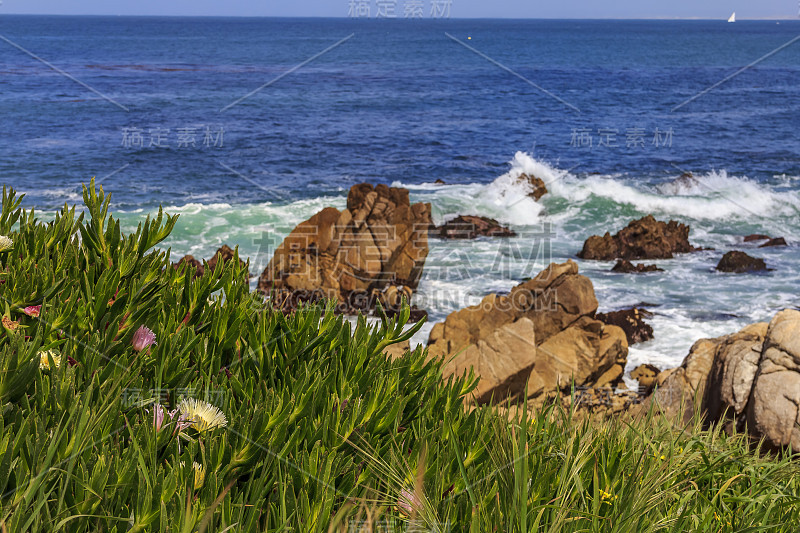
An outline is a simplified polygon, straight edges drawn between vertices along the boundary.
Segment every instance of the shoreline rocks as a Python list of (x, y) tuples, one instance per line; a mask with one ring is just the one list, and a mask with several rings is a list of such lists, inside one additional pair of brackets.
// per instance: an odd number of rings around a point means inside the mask
[(613, 236), (608, 231), (602, 236), (591, 236), (585, 242), (582, 250), (578, 254), (578, 258), (594, 260), (608, 260), (623, 259), (627, 260), (642, 259), (666, 259), (673, 258), (675, 254), (699, 251), (700, 249), (691, 245), (688, 239), (690, 227), (672, 220), (668, 222), (658, 221), (651, 215), (631, 222)]
[[(220, 260), (224, 263), (234, 259), (236, 252), (227, 245), (222, 245), (215, 253), (212, 258), (207, 261), (205, 266), (202, 261), (197, 259), (193, 256), (188, 254), (183, 257), (177, 262), (173, 264), (173, 268), (178, 269), (183, 264), (188, 264), (190, 268), (194, 268), (195, 272), (193, 278), (201, 277), (205, 272), (207, 265), (212, 273)], [(246, 267), (247, 263), (239, 258), (239, 262), (242, 267)], [(253, 276), (248, 272), (248, 279)]]
[(500, 402), (539, 396), (550, 391), (568, 389), (573, 382), (579, 386), (605, 385), (612, 386), (621, 379), (627, 355), (628, 344), (623, 330), (595, 319), (597, 302), (591, 281), (578, 273), (577, 264), (571, 261), (561, 264), (552, 264), (532, 279), (517, 286), (507, 295), (488, 295), (480, 304), (451, 313), (444, 321), (434, 325), (429, 338), (428, 349), (430, 358), (445, 358), (443, 377), (460, 376), (472, 369), (482, 377), (472, 396), (476, 403)]

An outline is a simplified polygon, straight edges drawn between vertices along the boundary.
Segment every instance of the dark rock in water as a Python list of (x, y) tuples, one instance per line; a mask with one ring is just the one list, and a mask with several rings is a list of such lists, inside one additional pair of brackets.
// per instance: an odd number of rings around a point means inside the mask
[(473, 239), (479, 236), (494, 237), (511, 237), (516, 236), (515, 232), (499, 224), (496, 220), (485, 217), (477, 216), (460, 216), (447, 222), (433, 230), (438, 237), (446, 239)]
[(639, 382), (639, 394), (648, 394), (652, 390), (656, 383), (657, 376), (661, 371), (655, 366), (648, 364), (642, 364), (631, 371), (631, 377)]
[[(428, 317), (427, 311), (423, 309), (419, 309), (416, 305), (412, 305), (410, 309), (410, 313), (408, 323), (416, 323)], [(387, 309), (386, 312), (387, 317), (392, 318), (399, 314), (399, 309)]]
[(626, 273), (636, 273), (655, 272), (664, 271), (656, 265), (646, 265), (642, 263), (635, 265), (627, 260), (618, 260), (614, 267), (610, 270), (613, 272)]
[(787, 242), (786, 242), (785, 238), (781, 237), (777, 238), (770, 239), (765, 243), (759, 246), (761, 248), (765, 247), (778, 246), (787, 246)]
[(766, 262), (762, 259), (758, 258), (754, 258), (741, 251), (730, 251), (725, 254), (717, 265), (716, 269), (721, 272), (738, 273), (767, 271)]
[(608, 232), (602, 236), (593, 236), (586, 240), (582, 250), (577, 256), (583, 259), (603, 260), (624, 259), (665, 259), (672, 258), (677, 253), (687, 253), (700, 250), (689, 243), (688, 237), (690, 229), (687, 225), (673, 221), (665, 222), (656, 220), (651, 214), (638, 220), (633, 221), (613, 236)]
[(436, 179), (434, 183), (438, 185), (443, 185), (447, 183), (445, 181), (441, 179)]
[(538, 201), (542, 196), (548, 192), (545, 183), (541, 178), (522, 173), (518, 178), (520, 181), (524, 181), (528, 183), (531, 187), (531, 191), (528, 195), (532, 197)]
[(188, 264), (190, 269), (194, 268), (195, 272), (192, 278), (197, 278), (203, 275), (205, 270), (202, 262), (198, 260), (191, 255), (186, 255), (177, 262), (178, 263), (173, 263), (173, 268), (178, 269), (184, 264)]
[(651, 326), (644, 321), (643, 319), (653, 315), (646, 310), (635, 308), (631, 309), (622, 310), (606, 313), (596, 313), (595, 318), (603, 323), (620, 327), (625, 333), (629, 345), (650, 340), (653, 338), (653, 330)]
[(750, 242), (762, 240), (770, 240), (770, 237), (768, 235), (760, 234), (752, 234), (744, 237), (744, 242)]

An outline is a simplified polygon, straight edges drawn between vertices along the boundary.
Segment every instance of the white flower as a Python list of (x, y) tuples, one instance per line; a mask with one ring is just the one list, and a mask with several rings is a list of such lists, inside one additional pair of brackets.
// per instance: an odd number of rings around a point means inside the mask
[(61, 360), (61, 356), (56, 352), (52, 350), (42, 351), (38, 352), (39, 358), (39, 366), (41, 370), (50, 370), (50, 364), (49, 360), (48, 355), (52, 358), (56, 368), (60, 367)]
[(185, 398), (179, 403), (178, 408), (181, 413), (181, 419), (191, 424), (198, 432), (202, 432), (219, 427), (227, 427), (227, 419), (225, 415), (221, 410), (207, 402), (192, 398)]
[(11, 249), (13, 246), (13, 241), (10, 237), (0, 235), (0, 252), (6, 251)]

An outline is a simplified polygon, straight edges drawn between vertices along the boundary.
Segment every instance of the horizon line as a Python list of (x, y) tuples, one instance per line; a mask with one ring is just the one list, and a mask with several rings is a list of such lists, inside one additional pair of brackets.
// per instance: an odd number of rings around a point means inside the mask
[[(43, 16), (66, 17), (92, 17), (149, 18), (260, 18), (283, 19), (319, 19), (354, 20), (407, 20), (403, 17), (394, 17), (390, 18), (378, 17), (321, 16), (313, 15), (210, 15), (206, 14), (192, 15), (158, 14), (115, 14), (79, 13), (70, 14), (58, 13), (0, 13), (0, 17), (4, 16)], [(669, 21), (727, 21), (726, 17), (717, 18), (695, 17), (674, 17), (664, 16), (642, 17), (505, 17), (491, 17), (483, 16), (465, 17), (456, 17), (436, 18), (428, 17), (416, 18), (412, 20), (435, 20), (439, 21), (454, 20), (562, 20), (589, 21), (648, 21), (652, 20)], [(800, 21), (800, 15), (783, 15), (781, 16), (753, 17), (737, 18), (737, 22), (744, 21)]]

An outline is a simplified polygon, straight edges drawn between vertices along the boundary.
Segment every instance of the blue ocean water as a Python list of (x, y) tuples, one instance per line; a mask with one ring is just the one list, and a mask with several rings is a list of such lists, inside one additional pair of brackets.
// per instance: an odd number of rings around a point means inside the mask
[[(652, 307), (656, 339), (631, 349), (631, 364), (646, 361), (665, 366), (677, 364), (696, 338), (726, 333), (800, 302), (800, 142), (800, 41), (763, 58), (800, 35), (800, 21), (689, 21), (421, 20), (53, 17), (0, 15), (0, 177), (44, 213), (80, 199), (80, 184), (95, 176), (112, 195), (114, 208), (129, 229), (160, 205), (182, 215), (170, 245), (175, 253), (209, 257), (221, 244), (238, 245), (258, 273), (270, 256), (264, 242), (280, 241), (295, 225), (326, 205), (343, 207), (348, 187), (361, 181), (408, 186), (414, 201), (431, 201), (437, 222), (457, 213), (490, 215), (519, 229), (521, 237), (508, 242), (433, 243), (419, 297), (434, 321), (490, 292), (507, 290), (551, 260), (573, 258), (588, 235), (616, 230), (645, 213), (690, 224), (692, 242), (717, 249), (658, 263), (667, 272), (636, 277), (609, 274), (610, 263), (580, 262), (581, 270), (593, 279), (603, 311), (646, 301)], [(720, 275), (712, 269), (724, 251), (737, 247), (764, 258), (774, 271), (762, 276)], [(534, 171), (550, 183), (551, 194), (534, 204), (511, 178), (520, 170)], [(792, 247), (760, 250), (742, 243), (742, 236), (755, 232), (786, 237)], [(546, 247), (542, 247), (542, 223), (550, 224)], [(695, 179), (675, 180), (688, 171)]]

